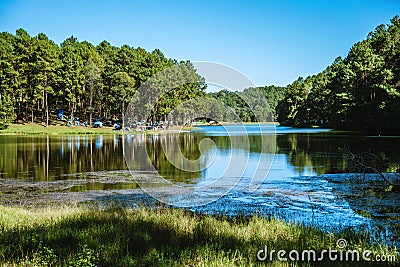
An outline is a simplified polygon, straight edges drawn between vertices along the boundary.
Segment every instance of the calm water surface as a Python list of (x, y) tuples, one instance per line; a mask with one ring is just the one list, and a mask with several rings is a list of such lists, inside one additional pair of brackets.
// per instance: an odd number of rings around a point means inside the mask
[[(69, 136), (59, 135), (0, 136), (0, 178), (3, 183), (20, 182), (24, 181), (32, 183), (55, 182), (63, 182), (66, 192), (100, 190), (106, 191), (133, 190), (138, 187), (134, 180), (127, 174), (127, 166), (124, 155), (129, 157), (129, 167), (131, 171), (147, 171), (149, 165), (154, 166), (158, 173), (173, 182), (196, 185), (209, 182), (226, 174), (225, 170), (229, 164), (239, 169), (236, 175), (243, 178), (233, 190), (222, 199), (207, 205), (192, 208), (200, 212), (234, 215), (240, 213), (259, 213), (269, 216), (277, 216), (293, 221), (318, 225), (328, 229), (338, 227), (359, 226), (368, 227), (378, 239), (390, 242), (398, 240), (400, 233), (399, 225), (400, 203), (399, 192), (386, 192), (384, 188), (369, 188), (338, 182), (338, 177), (350, 171), (351, 163), (348, 159), (348, 150), (354, 153), (371, 152), (382, 155), (394, 161), (400, 159), (400, 137), (387, 137), (363, 136), (355, 132), (331, 131), (327, 129), (299, 129), (270, 125), (247, 125), (243, 128), (231, 128), (227, 130), (221, 126), (202, 127), (191, 133), (161, 133), (153, 135), (79, 135)], [(255, 173), (263, 177), (257, 190), (249, 193), (248, 186)], [(243, 159), (246, 167), (243, 171), (239, 166)], [(119, 173), (118, 183), (113, 180), (115, 173)], [(179, 155), (183, 155), (190, 163), (185, 163)], [(199, 145), (205, 139), (212, 140)], [(79, 187), (72, 181), (80, 181)], [(125, 178), (121, 179), (121, 172)]]
[[(313, 176), (322, 174), (347, 172), (349, 163), (345, 154), (349, 150), (354, 153), (371, 151), (385, 155), (392, 158), (400, 158), (400, 137), (369, 137), (350, 132), (331, 131), (326, 129), (298, 129), (287, 127), (265, 125), (263, 129), (264, 135), (259, 135), (260, 128), (255, 125), (245, 125), (246, 133), (230, 130), (231, 137), (222, 126), (214, 126), (202, 127), (193, 133), (166, 133), (154, 135), (97, 135), (75, 135), (69, 136), (47, 135), (0, 135), (0, 178), (9, 179), (18, 179), (34, 181), (45, 181), (62, 180), (68, 178), (85, 178), (86, 172), (128, 170), (124, 157), (123, 145), (132, 151), (145, 146), (148, 154), (140, 156), (150, 157), (152, 164), (160, 174), (175, 182), (184, 182), (191, 183), (200, 179), (211, 179), (220, 175), (222, 167), (227, 165), (233, 154), (249, 157), (247, 164), (259, 163), (260, 153), (267, 154), (273, 161), (267, 179), (282, 179), (286, 177), (303, 176)], [(171, 158), (166, 157), (162, 147), (166, 145), (175, 145), (190, 160), (200, 159), (198, 168), (199, 172), (185, 172), (171, 164)], [(210, 138), (216, 146), (206, 146), (202, 155), (199, 150), (199, 143), (206, 138)], [(134, 160), (141, 161), (139, 155), (133, 155)], [(262, 149), (263, 144), (269, 146)], [(177, 152), (173, 148), (168, 151)], [(253, 171), (250, 166), (247, 171)], [(142, 167), (137, 165), (138, 170)]]

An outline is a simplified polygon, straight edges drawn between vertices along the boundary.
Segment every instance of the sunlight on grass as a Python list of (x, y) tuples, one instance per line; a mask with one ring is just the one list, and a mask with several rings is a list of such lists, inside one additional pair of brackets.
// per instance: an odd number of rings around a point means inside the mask
[[(293, 249), (301, 250), (310, 248), (320, 251), (334, 246), (339, 237), (346, 238), (351, 249), (368, 249), (376, 253), (395, 253), (395, 249), (371, 244), (366, 236), (351, 231), (332, 234), (322, 232), (314, 228), (285, 223), (275, 219), (238, 217), (233, 218), (199, 215), (177, 209), (151, 209), (143, 208), (136, 210), (114, 207), (103, 209), (83, 207), (58, 207), (27, 210), (20, 208), (0, 207), (0, 241), (2, 245), (0, 251), (0, 262), (5, 266), (173, 266), (248, 266), (265, 265), (265, 262), (259, 262), (256, 257), (257, 251), (267, 246), (276, 250), (283, 249), (289, 251)], [(273, 261), (271, 266), (291, 266), (288, 262)], [(351, 262), (351, 266), (365, 266), (365, 262)], [(318, 262), (322, 266), (338, 264), (328, 262)], [(302, 266), (308, 266), (308, 262), (302, 262)]]
[(79, 126), (75, 126), (69, 127), (61, 124), (57, 125), (49, 125), (46, 129), (46, 127), (40, 124), (32, 123), (27, 123), (25, 124), (11, 124), (8, 128), (4, 130), (0, 130), (0, 134), (97, 134), (95, 133), (102, 134), (112, 134), (116, 133), (111, 127), (95, 128)]
[[(121, 130), (116, 131), (111, 127), (96, 128), (79, 126), (75, 126), (69, 127), (62, 124), (50, 125), (46, 128), (44, 125), (35, 123), (26, 123), (24, 124), (12, 124), (6, 129), (0, 131), (0, 135), (28, 134), (122, 134)], [(134, 131), (124, 131), (124, 133), (136, 134), (137, 133), (144, 133), (151, 134), (163, 132), (163, 131), (158, 130), (138, 131), (132, 130)], [(194, 127), (185, 127), (173, 126), (169, 128), (169, 131), (189, 131), (194, 129)]]

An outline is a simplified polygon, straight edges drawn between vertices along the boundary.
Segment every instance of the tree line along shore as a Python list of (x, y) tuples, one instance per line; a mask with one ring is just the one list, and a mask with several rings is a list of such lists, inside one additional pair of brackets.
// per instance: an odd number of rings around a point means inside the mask
[[(15, 34), (4, 32), (0, 34), (0, 128), (5, 128), (12, 123), (43, 122), (46, 126), (57, 118), (59, 111), (63, 109), (72, 122), (76, 116), (92, 127), (95, 118), (102, 120), (121, 121), (128, 104), (140, 86), (144, 84), (148, 79), (161, 71), (181, 64), (196, 72), (190, 61), (182, 61), (166, 58), (159, 49), (149, 52), (142, 48), (134, 48), (127, 45), (116, 47), (104, 40), (96, 46), (86, 41), (80, 42), (74, 37), (68, 38), (59, 45), (55, 43), (42, 33), (32, 37), (24, 29), (18, 29)], [(320, 73), (305, 78), (300, 77), (288, 86), (266, 86), (246, 89), (241, 92), (235, 92), (224, 90), (212, 93), (206, 93), (206, 85), (200, 76), (197, 82), (180, 86), (157, 102), (151, 111), (147, 121), (161, 121), (182, 102), (198, 97), (214, 98), (232, 108), (243, 123), (258, 120), (253, 108), (246, 102), (246, 95), (252, 95), (253, 91), (261, 91), (267, 101), (272, 120), (285, 125), (298, 126), (320, 126), (338, 129), (347, 129), (379, 134), (400, 134), (400, 125), (393, 122), (400, 121), (400, 17), (395, 15), (387, 25), (380, 25), (363, 40), (353, 45), (345, 58), (337, 57), (333, 63)]]

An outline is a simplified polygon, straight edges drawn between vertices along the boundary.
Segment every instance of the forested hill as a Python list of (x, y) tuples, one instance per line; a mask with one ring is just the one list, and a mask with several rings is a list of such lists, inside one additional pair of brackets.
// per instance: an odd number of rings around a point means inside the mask
[(400, 134), (400, 18), (396, 15), (389, 25), (379, 25), (366, 39), (355, 44), (351, 48), (347, 56), (343, 59), (339, 57), (321, 73), (305, 78), (300, 78), (287, 86), (284, 99), (279, 102), (277, 109), (279, 122), (286, 124), (299, 126), (320, 125), (341, 129), (351, 129), (378, 134)]

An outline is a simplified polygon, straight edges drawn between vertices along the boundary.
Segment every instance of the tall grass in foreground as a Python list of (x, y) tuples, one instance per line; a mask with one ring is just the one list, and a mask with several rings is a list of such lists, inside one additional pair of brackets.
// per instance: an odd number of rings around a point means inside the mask
[[(266, 246), (277, 251), (281, 249), (288, 251), (293, 250), (314, 249), (318, 251), (330, 248), (335, 249), (337, 238), (345, 238), (348, 242), (347, 249), (369, 249), (375, 254), (396, 254), (397, 260), (393, 265), (399, 264), (399, 256), (395, 250), (369, 243), (366, 236), (349, 230), (334, 234), (325, 233), (314, 228), (285, 223), (278, 220), (255, 217), (249, 218), (242, 217), (230, 218), (197, 215), (178, 209), (145, 209), (133, 210), (115, 207), (104, 210), (84, 207), (71, 207), (30, 210), (0, 206), (0, 263), (4, 266), (256, 266), (260, 265), (279, 266), (301, 265), (308, 266), (368, 266), (367, 262), (278, 262), (259, 262), (256, 256), (258, 251)], [(373, 261), (368, 265), (374, 265)]]

